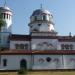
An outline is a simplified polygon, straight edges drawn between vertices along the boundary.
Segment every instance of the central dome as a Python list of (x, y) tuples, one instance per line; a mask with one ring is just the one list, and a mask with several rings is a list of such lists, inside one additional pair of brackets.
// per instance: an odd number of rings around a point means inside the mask
[(9, 7), (5, 6), (4, 7), (0, 7), (0, 10), (11, 11), (11, 9)]
[(31, 16), (30, 17), (30, 23), (29, 24), (31, 33), (32, 32), (54, 32), (54, 26), (53, 17), (52, 13), (45, 9), (44, 9), (40, 8), (42, 9), (37, 9), (34, 11), (33, 12)]
[(30, 22), (38, 21), (36, 22), (41, 21), (48, 22), (46, 21), (50, 22), (53, 22), (53, 17), (52, 13), (45, 9), (35, 9), (37, 10), (33, 11), (32, 15), (30, 17)]
[(48, 10), (42, 9), (38, 9), (34, 11), (33, 12), (32, 16), (43, 14), (51, 14)]

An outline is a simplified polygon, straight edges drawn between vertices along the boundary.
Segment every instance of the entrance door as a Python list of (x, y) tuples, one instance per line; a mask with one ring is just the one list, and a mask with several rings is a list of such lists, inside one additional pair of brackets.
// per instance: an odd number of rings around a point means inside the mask
[(27, 63), (25, 59), (22, 59), (20, 63), (20, 68), (23, 69), (27, 69)]

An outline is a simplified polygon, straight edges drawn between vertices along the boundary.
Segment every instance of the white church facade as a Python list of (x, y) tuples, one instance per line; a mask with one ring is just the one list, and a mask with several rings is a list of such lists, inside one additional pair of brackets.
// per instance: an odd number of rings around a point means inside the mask
[(52, 13), (45, 9), (39, 8), (41, 9), (35, 9), (37, 10), (33, 11), (32, 15), (30, 17), (30, 23), (28, 24), (30, 32), (29, 31), (29, 35), (22, 35), (16, 34), (12, 34), (11, 30), (12, 24), (12, 16), (13, 14), (11, 9), (6, 6), (2, 7), (0, 7), (0, 10), (3, 17), (3, 19), (6, 23), (7, 24), (3, 26), (0, 32), (0, 69), (3, 70), (17, 70), (23, 67), (24, 67), (28, 69), (35, 70), (50, 70), (55, 69), (53, 70), (58, 69), (75, 69), (75, 36), (70, 36), (72, 35), (66, 36), (62, 36), (58, 35), (56, 31), (55, 32), (55, 27), (54, 27), (55, 25), (53, 19), (53, 17)]

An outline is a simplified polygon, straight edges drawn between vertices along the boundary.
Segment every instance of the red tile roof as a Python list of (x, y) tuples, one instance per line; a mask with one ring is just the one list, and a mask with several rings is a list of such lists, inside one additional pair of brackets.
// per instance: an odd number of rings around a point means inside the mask
[(10, 36), (10, 40), (13, 40), (20, 41), (18, 40), (23, 41), (30, 41), (31, 40), (31, 36), (29, 35), (19, 35), (13, 34)]
[(25, 35), (12, 34), (10, 37), (10, 40), (17, 41), (30, 41), (32, 39), (56, 39), (60, 42), (75, 42), (75, 36), (37, 36)]
[(75, 42), (75, 36), (71, 37), (73, 36), (62, 36), (58, 38), (58, 41), (63, 42)]
[(44, 54), (48, 55), (46, 54), (50, 55), (48, 54), (53, 55), (62, 55), (60, 54), (65, 55), (75, 55), (75, 50), (42, 50), (44, 51), (38, 50), (32, 50), (34, 51), (28, 50), (10, 50), (8, 51), (4, 51), (0, 53), (2, 55), (36, 55), (34, 54), (41, 55), (46, 55)]

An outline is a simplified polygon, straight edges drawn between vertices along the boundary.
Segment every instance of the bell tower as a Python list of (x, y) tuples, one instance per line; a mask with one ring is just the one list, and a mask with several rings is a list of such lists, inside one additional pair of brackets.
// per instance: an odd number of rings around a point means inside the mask
[(3, 7), (0, 7), (0, 12), (2, 15), (4, 22), (5, 20), (5, 25), (2, 27), (1, 32), (9, 32), (10, 34), (11, 30), (12, 20), (12, 12), (10, 8), (8, 6), (7, 8), (6, 2), (6, 0)]
[(9, 47), (10, 42), (9, 37), (11, 33), (11, 29), (12, 21), (12, 12), (10, 8), (8, 6), (7, 8), (6, 1), (6, 0), (5, 1), (4, 6), (0, 7), (0, 14), (2, 15), (2, 19), (6, 22), (4, 23), (6, 24), (1, 27), (0, 36), (0, 49), (10, 48)]

